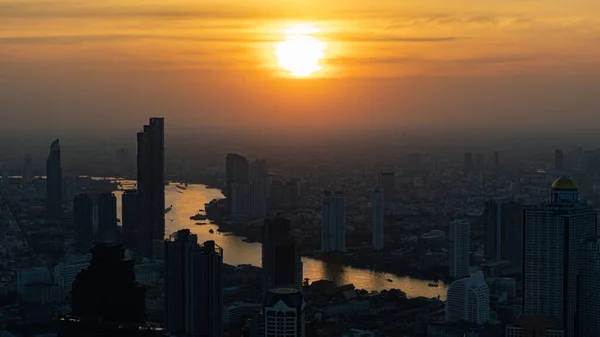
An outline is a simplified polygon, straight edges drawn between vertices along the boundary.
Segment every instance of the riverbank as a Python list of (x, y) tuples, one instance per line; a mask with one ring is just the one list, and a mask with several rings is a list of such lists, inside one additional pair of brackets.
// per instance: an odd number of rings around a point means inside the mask
[[(449, 280), (445, 275), (447, 268), (423, 272), (411, 268), (411, 263), (402, 263), (406, 261), (394, 256), (388, 251), (375, 251), (371, 249), (362, 249), (349, 252), (345, 254), (339, 253), (325, 253), (319, 251), (320, 246), (314, 244), (300, 244), (299, 248), (302, 256), (332, 264), (390, 274), (400, 277), (409, 277), (415, 279), (426, 281), (431, 281), (432, 288), (439, 282), (449, 284)], [(236, 236), (245, 237), (244, 242), (253, 242), (262, 243), (262, 226), (256, 225), (241, 226), (238, 224), (231, 224), (222, 222), (217, 220), (213, 222), (220, 227), (218, 231), (222, 233), (231, 233)]]

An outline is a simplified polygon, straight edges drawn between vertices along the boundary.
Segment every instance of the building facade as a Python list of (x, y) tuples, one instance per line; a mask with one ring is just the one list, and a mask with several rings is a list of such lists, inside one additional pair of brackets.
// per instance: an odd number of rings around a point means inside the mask
[(469, 277), (457, 280), (452, 283), (448, 289), (445, 313), (445, 317), (446, 321), (454, 322), (463, 321), (480, 325), (485, 324), (489, 319), (489, 289), (482, 272), (478, 271)]
[(521, 266), (522, 260), (523, 222), (523, 206), (514, 200), (491, 200), (485, 203), (484, 215), (485, 231), (485, 254), (488, 259), (509, 261), (517, 266)]
[(469, 221), (461, 220), (450, 221), (449, 228), (449, 269), (450, 267), (449, 275), (456, 280), (470, 275), (470, 227)]
[(75, 244), (80, 247), (91, 247), (93, 243), (94, 231), (94, 201), (88, 194), (80, 194), (75, 197), (73, 204), (73, 221), (75, 232)]
[(122, 225), (123, 243), (126, 248), (137, 248), (140, 230), (141, 219), (140, 198), (137, 190), (127, 190), (123, 192), (122, 199), (122, 217), (121, 221)]
[(62, 217), (62, 191), (63, 187), (62, 180), (61, 152), (59, 139), (57, 139), (51, 143), (49, 154), (46, 163), (46, 203), (49, 216), (56, 219)]
[(384, 245), (384, 195), (382, 189), (376, 189), (372, 194), (371, 202), (372, 220), (372, 244), (374, 249), (377, 250), (383, 249)]
[(116, 196), (112, 193), (103, 193), (98, 196), (98, 232), (109, 231), (113, 231), (117, 229), (117, 205)]
[(295, 239), (291, 234), (290, 221), (280, 217), (266, 220), (263, 226), (262, 262), (263, 282), (263, 294), (267, 294), (270, 289), (281, 288), (292, 288), (302, 291), (302, 280), (303, 280), (301, 255)]
[(305, 337), (305, 311), (306, 305), (304, 301), (302, 293), (295, 289), (285, 288), (271, 289), (266, 297), (264, 305), (263, 313), (265, 321), (265, 337)]
[(345, 252), (346, 248), (346, 203), (345, 196), (340, 192), (325, 192), (322, 201), (322, 251), (332, 251)]

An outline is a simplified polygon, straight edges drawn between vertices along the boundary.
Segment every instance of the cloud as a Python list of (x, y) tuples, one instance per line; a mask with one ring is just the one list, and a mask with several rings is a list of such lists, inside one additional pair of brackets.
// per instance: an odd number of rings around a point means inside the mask
[(42, 36), (18, 36), (0, 37), (0, 44), (7, 45), (72, 45), (89, 43), (140, 40), (160, 40), (181, 41), (204, 42), (224, 42), (247, 43), (257, 43), (274, 42), (278, 40), (266, 37), (246, 36), (239, 34), (232, 36), (195, 36), (173, 35), (132, 34), (105, 34), (103, 35), (64, 35)]
[(448, 36), (402, 36), (390, 34), (367, 34), (363, 33), (353, 34), (329, 33), (331, 34), (323, 34), (323, 37), (331, 40), (347, 42), (449, 42), (461, 39), (460, 37)]

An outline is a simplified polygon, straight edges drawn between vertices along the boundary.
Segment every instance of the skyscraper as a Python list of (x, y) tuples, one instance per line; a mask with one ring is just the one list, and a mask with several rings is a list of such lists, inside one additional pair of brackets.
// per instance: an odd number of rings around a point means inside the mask
[(137, 190), (127, 190), (123, 192), (122, 199), (122, 223), (123, 243), (126, 248), (137, 248), (139, 238), (141, 214), (139, 195)]
[(104, 336), (113, 336), (117, 337), (134, 336), (150, 336), (161, 335), (163, 331), (145, 326), (145, 287), (135, 282), (134, 261), (125, 258), (124, 249), (120, 244), (116, 243), (116, 238), (108, 234), (98, 239), (92, 251), (92, 260), (89, 266), (78, 274), (72, 286), (72, 313), (59, 318), (59, 337)]
[(222, 293), (221, 270), (223, 259), (223, 250), (212, 241), (208, 241), (201, 245), (197, 244), (197, 236), (186, 229), (172, 234), (169, 239), (165, 241), (165, 265), (166, 269), (165, 288), (166, 327), (173, 334), (194, 337), (221, 337), (223, 333), (222, 324), (223, 304)]
[(91, 247), (93, 243), (93, 236), (94, 232), (93, 225), (93, 214), (94, 202), (90, 196), (86, 194), (80, 194), (75, 197), (73, 204), (73, 218), (75, 233), (75, 244), (80, 247)]
[(251, 182), (250, 185), (250, 214), (255, 218), (263, 218), (266, 216), (267, 208), (267, 203), (265, 191), (265, 186), (264, 182)]
[(542, 204), (525, 208), (524, 219), (523, 302), (523, 314), (528, 315), (549, 316), (555, 319), (559, 327), (564, 331), (566, 336), (574, 336), (577, 330), (576, 317), (586, 317), (586, 313), (578, 301), (579, 296), (587, 296), (580, 292), (582, 269), (591, 267), (583, 265), (585, 261), (583, 248), (587, 240), (596, 238), (597, 214), (593, 208), (580, 200), (577, 187), (571, 178), (561, 177), (554, 182), (550, 191), (550, 199)]
[(476, 154), (474, 158), (474, 170), (477, 172), (481, 172), (484, 170), (485, 160), (485, 156), (482, 154)]
[(396, 192), (395, 187), (395, 172), (380, 172), (379, 177), (379, 186), (382, 191), (384, 195), (384, 199), (385, 203), (390, 203), (394, 201)]
[(484, 211), (485, 233), (485, 253), (487, 258), (497, 260), (506, 260), (511, 262), (518, 266), (521, 266), (522, 260), (522, 254), (523, 230), (522, 226), (523, 220), (523, 206), (514, 200), (491, 200), (486, 202)]
[(596, 239), (592, 239), (587, 241), (582, 249), (582, 266), (579, 285), (578, 307), (580, 312), (579, 319), (579, 336), (592, 336), (597, 335), (600, 330), (600, 308), (598, 304), (600, 303), (600, 240)]
[(449, 264), (450, 270), (449, 275), (456, 280), (470, 275), (469, 266), (470, 268), (470, 226), (469, 221), (461, 220), (450, 221), (449, 228), (449, 255), (450, 259)]
[(468, 152), (464, 154), (463, 163), (463, 171), (464, 175), (468, 175), (474, 171), (474, 160), (473, 156), (471, 152)]
[(267, 164), (265, 160), (256, 160), (249, 164), (249, 176), (250, 182), (265, 182), (266, 177), (268, 173), (267, 166)]
[(498, 151), (494, 151), (494, 165), (495, 169), (498, 169), (500, 166), (500, 152)]
[(322, 201), (322, 251), (332, 251), (345, 252), (346, 248), (346, 204), (344, 195), (340, 192), (334, 193), (328, 191), (324, 193)]
[(379, 250), (384, 247), (384, 195), (382, 190), (378, 189), (373, 192), (371, 200), (372, 222), (372, 243), (374, 249)]
[(109, 192), (107, 193), (103, 193), (98, 196), (98, 232), (101, 233), (105, 231), (113, 231), (117, 229), (117, 204), (115, 195)]
[(250, 178), (249, 163), (247, 159), (241, 155), (229, 153), (226, 157), (226, 195), (228, 208), (231, 212), (232, 208), (232, 202), (231, 197), (233, 193), (232, 189), (233, 183), (248, 183)]
[(555, 152), (555, 165), (554, 165), (556, 170), (564, 170), (564, 154), (562, 149), (556, 149)]
[(263, 315), (265, 319), (265, 337), (305, 337), (305, 311), (306, 305), (302, 293), (295, 289), (285, 288), (271, 289), (267, 295), (264, 304)]
[(31, 183), (33, 179), (32, 166), (32, 158), (30, 154), (27, 154), (24, 159), (24, 162), (22, 168), (22, 173), (21, 171), (22, 177), (21, 182), (23, 186), (29, 186)]
[(270, 289), (279, 288), (293, 288), (298, 290), (302, 290), (302, 266), (301, 255), (295, 239), (291, 234), (290, 222), (284, 218), (278, 217), (277, 218), (265, 220), (263, 227), (262, 263), (263, 279), (263, 294), (266, 294)]
[(247, 182), (233, 182), (230, 187), (230, 193), (227, 197), (228, 202), (230, 206), (230, 213), (233, 215), (249, 215), (251, 212), (251, 184)]
[(138, 133), (138, 156), (137, 163), (138, 169), (137, 186), (140, 200), (141, 214), (139, 239), (140, 243), (138, 248), (138, 252), (145, 256), (149, 257), (160, 258), (162, 254), (165, 228), (165, 222), (164, 211), (165, 207), (164, 186), (165, 182), (164, 171), (164, 118), (151, 118), (149, 124), (143, 127), (143, 131)]
[(47, 208), (49, 216), (56, 219), (62, 217), (62, 175), (61, 156), (59, 139), (52, 142), (46, 164), (46, 198)]
[(445, 320), (451, 322), (464, 321), (480, 325), (485, 324), (489, 319), (489, 288), (485, 281), (482, 271), (478, 271), (471, 276), (454, 281), (448, 288), (445, 315)]

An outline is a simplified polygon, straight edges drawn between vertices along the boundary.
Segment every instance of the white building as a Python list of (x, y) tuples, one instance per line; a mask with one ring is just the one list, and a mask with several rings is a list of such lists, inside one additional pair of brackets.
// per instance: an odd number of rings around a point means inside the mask
[[(562, 176), (553, 183), (550, 193), (550, 200), (539, 205), (526, 208), (524, 218), (524, 249), (523, 310), (524, 315), (540, 315), (553, 317), (561, 330), (564, 330), (566, 336), (574, 336), (578, 329), (576, 325), (576, 313), (578, 309), (578, 297), (581, 271), (591, 267), (584, 264), (586, 260), (583, 256), (585, 242), (596, 237), (596, 224), (597, 214), (592, 207), (579, 200), (577, 187), (571, 179)], [(597, 320), (598, 316), (596, 309), (587, 313), (585, 308), (579, 308), (579, 314), (581, 318), (591, 315)], [(584, 292), (580, 296), (588, 296)]]
[(450, 259), (449, 264), (450, 270), (449, 275), (456, 279), (470, 276), (469, 265), (470, 267), (470, 225), (468, 221), (462, 220), (450, 221), (449, 228), (449, 255)]
[(346, 248), (346, 203), (344, 195), (340, 192), (335, 193), (329, 192), (325, 192), (322, 201), (322, 251), (334, 251), (345, 252)]
[(30, 284), (45, 283), (51, 283), (51, 278), (52, 278), (50, 270), (46, 267), (33, 267), (35, 268), (22, 269), (17, 272), (17, 292), (21, 295), (24, 291), (26, 286)]
[(371, 201), (372, 217), (372, 243), (374, 249), (379, 250), (384, 247), (384, 195), (382, 189), (378, 189), (373, 192)]
[(448, 289), (445, 313), (445, 321), (454, 322), (462, 320), (479, 325), (485, 324), (489, 318), (489, 288), (485, 281), (484, 275), (480, 270), (469, 277), (454, 281)]
[(263, 313), (265, 321), (265, 337), (305, 337), (305, 311), (306, 305), (304, 301), (302, 293), (295, 289), (287, 288), (271, 289), (266, 297), (263, 309)]
[(72, 256), (56, 265), (54, 268), (54, 280), (58, 286), (57, 297), (60, 302), (69, 296), (72, 289), (72, 285), (78, 273), (89, 266), (91, 261), (91, 255), (90, 254), (83, 256)]

